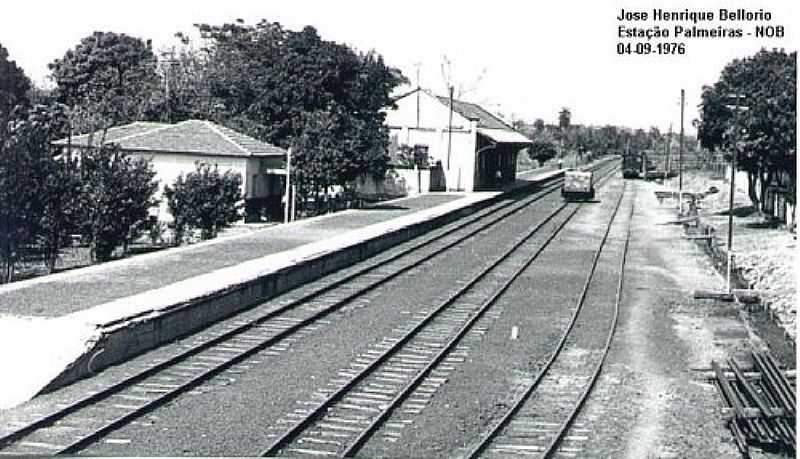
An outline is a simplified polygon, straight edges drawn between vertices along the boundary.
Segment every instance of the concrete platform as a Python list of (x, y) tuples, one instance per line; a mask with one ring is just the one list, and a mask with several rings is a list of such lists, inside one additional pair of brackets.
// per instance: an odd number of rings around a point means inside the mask
[(0, 378), (0, 408), (21, 403), (43, 390), (49, 390), (90, 375), (105, 367), (187, 334), (294, 287), (361, 260), (490, 204), (512, 190), (533, 186), (561, 175), (561, 170), (547, 170), (531, 174), (509, 185), (502, 191), (474, 193), (435, 193), (384, 202), (370, 209), (350, 210), (271, 227), (253, 232), (144, 255), (6, 285), (0, 287), (0, 363), (5, 374), (14, 374), (15, 378)]

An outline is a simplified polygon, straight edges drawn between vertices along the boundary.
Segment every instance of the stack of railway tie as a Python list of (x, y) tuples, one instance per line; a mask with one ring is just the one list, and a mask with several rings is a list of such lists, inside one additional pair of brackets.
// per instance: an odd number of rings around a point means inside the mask
[[(387, 343), (382, 352), (356, 370), (327, 393), (320, 394), (321, 400), (310, 408), (293, 413), (291, 425), (275, 436), (269, 447), (262, 451), (261, 456), (276, 456), (299, 455), (340, 457), (355, 455), (365, 443), (416, 390), (492, 307), (503, 294), (534, 261), (579, 210), (579, 206), (573, 207), (539, 245), (526, 246), (527, 242), (569, 205), (563, 204), (544, 221), (530, 230), (495, 260), (408, 330), (404, 336)], [(492, 275), (504, 263), (513, 267), (513, 274), (504, 274), (502, 283), (488, 295), (478, 293), (477, 285)], [(624, 194), (624, 183), (622, 191), (600, 246), (605, 242)], [(451, 329), (451, 333), (436, 333), (437, 328)], [(446, 323), (459, 323), (453, 331)], [(595, 256), (592, 272), (597, 263), (598, 251)], [(606, 341), (606, 351), (611, 341)]]
[(711, 362), (714, 373), (713, 380), (726, 406), (725, 414), (728, 418), (728, 425), (740, 450), (745, 456), (749, 456), (751, 446), (756, 446), (765, 451), (779, 451), (794, 455), (796, 450), (796, 433), (794, 429), (796, 420), (796, 407), (795, 388), (790, 382), (785, 373), (780, 370), (773, 357), (768, 352), (752, 352), (754, 372), (745, 372), (735, 359), (729, 359), (727, 372), (715, 361)]
[[(121, 380), (112, 386), (95, 393), (91, 393), (16, 429), (0, 438), (0, 454), (41, 454), (74, 453), (97, 441), (107, 434), (218, 375), (223, 371), (263, 350), (278, 346), (282, 341), (298, 334), (348, 302), (496, 224), (557, 189), (557, 183), (521, 200), (513, 200), (479, 212), (442, 231), (433, 231), (420, 242), (416, 239), (380, 254), (351, 270), (345, 269), (328, 276), (329, 280), (310, 292), (301, 287), (281, 296), (266, 313), (257, 307), (236, 316), (228, 323), (195, 344), (169, 357), (155, 362), (144, 370)], [(411, 260), (388, 273), (383, 272), (386, 266), (402, 261), (411, 254)], [(609, 169), (608, 177), (616, 170), (617, 166)], [(485, 222), (486, 216), (493, 216), (492, 220)], [(346, 293), (337, 292), (343, 286)]]

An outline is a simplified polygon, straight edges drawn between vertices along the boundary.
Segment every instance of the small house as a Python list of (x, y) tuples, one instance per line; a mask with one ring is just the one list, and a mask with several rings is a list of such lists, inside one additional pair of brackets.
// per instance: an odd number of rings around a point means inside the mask
[[(69, 143), (73, 149), (85, 149), (102, 140), (104, 144), (116, 144), (122, 152), (150, 160), (159, 182), (159, 197), (165, 185), (172, 184), (179, 175), (194, 171), (198, 162), (218, 167), (221, 172), (229, 170), (240, 174), (242, 178), (242, 190), (248, 215), (264, 215), (276, 217), (281, 216), (281, 199), (285, 185), (285, 173), (284, 166), (287, 154), (285, 150), (210, 121), (198, 120), (189, 120), (172, 124), (153, 122), (136, 122), (108, 129), (104, 134), (99, 132), (58, 140), (55, 144), (65, 146)], [(171, 220), (163, 199), (157, 213), (160, 220)]]

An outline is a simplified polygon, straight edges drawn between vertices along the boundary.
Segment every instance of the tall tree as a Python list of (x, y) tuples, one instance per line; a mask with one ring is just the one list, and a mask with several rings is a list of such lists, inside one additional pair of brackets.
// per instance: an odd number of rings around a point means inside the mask
[(569, 108), (563, 107), (560, 111), (558, 116), (559, 126), (562, 130), (566, 130), (570, 127), (571, 119), (571, 112)]
[(28, 106), (27, 92), (31, 89), (31, 82), (22, 69), (17, 66), (15, 61), (9, 59), (8, 51), (0, 43), (0, 153), (2, 150), (2, 145), (5, 138), (7, 125), (11, 118), (12, 111), (18, 106)]
[(59, 104), (33, 106), (24, 117), (12, 124), (9, 143), (10, 153), (17, 157), (27, 158), (29, 163), (24, 175), (27, 184), (28, 194), (18, 199), (24, 199), (32, 237), (30, 242), (36, 243), (41, 250), (48, 270), (52, 273), (62, 244), (68, 235), (76, 230), (79, 205), (80, 179), (78, 172), (78, 159), (52, 144), (54, 140), (65, 137), (69, 133), (67, 107)]
[(163, 50), (159, 53), (160, 57), (158, 70), (162, 83), (154, 90), (152, 98), (153, 102), (149, 107), (149, 112), (145, 114), (145, 118), (173, 122), (183, 121), (189, 119), (216, 119), (224, 122), (224, 118), (214, 112), (223, 105), (221, 101), (212, 99), (210, 87), (208, 50), (193, 43), (187, 35), (179, 32), (174, 35), (179, 40), (179, 44)]
[[(723, 70), (719, 79), (714, 85), (703, 88), (698, 129), (698, 137), (702, 146), (712, 150), (724, 150), (737, 155), (738, 169), (747, 171), (751, 202), (758, 208), (766, 186), (769, 182), (782, 176), (789, 176), (789, 183), (782, 184), (792, 190), (786, 195), (790, 202), (794, 202), (796, 182), (796, 52), (787, 53), (782, 50), (768, 51), (763, 49), (753, 56), (732, 61)], [(746, 111), (736, 108), (737, 105), (746, 107)], [(743, 97), (732, 100), (731, 95)]]
[(95, 32), (90, 36), (83, 38), (79, 44), (49, 65), (56, 87), (59, 101), (93, 116), (81, 119), (94, 119), (97, 125), (76, 127), (81, 131), (87, 131), (143, 119), (150, 110), (153, 93), (160, 84), (156, 69), (157, 62), (149, 41), (114, 32)]
[(148, 209), (158, 203), (152, 198), (158, 186), (151, 163), (144, 159), (125, 155), (114, 144), (82, 150), (80, 161), (83, 188), (81, 194), (81, 222), (85, 236), (90, 240), (93, 255), (96, 260), (103, 261), (109, 260), (115, 248), (126, 243), (133, 227), (147, 218)]
[[(344, 45), (322, 39), (312, 26), (298, 31), (285, 30), (280, 24), (262, 21), (255, 25), (246, 25), (241, 22), (219, 26), (199, 25), (199, 30), (207, 42), (207, 82), (215, 120), (234, 126), (255, 137), (283, 147), (294, 147), (298, 177), (303, 181), (303, 191), (323, 190), (330, 185), (345, 186), (359, 174), (383, 175), (387, 166), (388, 131), (383, 125), (384, 115), (381, 110), (392, 105), (390, 92), (406, 79), (397, 70), (386, 65), (381, 57), (374, 52), (358, 53)], [(323, 129), (331, 129), (326, 136)]]

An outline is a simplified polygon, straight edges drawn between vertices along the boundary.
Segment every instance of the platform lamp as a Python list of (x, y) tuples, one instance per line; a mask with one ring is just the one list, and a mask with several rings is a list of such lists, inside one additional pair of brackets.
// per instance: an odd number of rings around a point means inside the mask
[(728, 94), (727, 98), (733, 103), (726, 105), (727, 108), (734, 112), (734, 125), (733, 146), (731, 158), (731, 174), (729, 204), (727, 251), (728, 252), (727, 263), (727, 292), (732, 294), (732, 285), (731, 281), (733, 258), (733, 213), (737, 156), (738, 151), (742, 145), (740, 138), (741, 131), (744, 131), (738, 126), (741, 120), (740, 113), (749, 112), (749, 107), (741, 103), (746, 96), (741, 94)]

